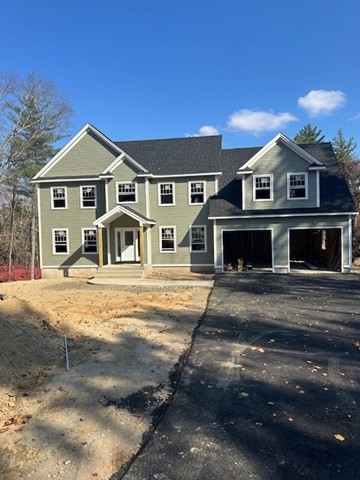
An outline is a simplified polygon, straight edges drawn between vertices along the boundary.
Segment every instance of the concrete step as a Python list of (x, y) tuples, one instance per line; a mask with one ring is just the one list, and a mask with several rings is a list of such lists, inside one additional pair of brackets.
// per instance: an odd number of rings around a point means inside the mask
[(144, 270), (142, 266), (138, 264), (124, 264), (120, 265), (106, 265), (99, 268), (94, 277), (96, 279), (111, 279), (115, 280), (117, 279), (136, 278), (138, 279), (143, 277)]

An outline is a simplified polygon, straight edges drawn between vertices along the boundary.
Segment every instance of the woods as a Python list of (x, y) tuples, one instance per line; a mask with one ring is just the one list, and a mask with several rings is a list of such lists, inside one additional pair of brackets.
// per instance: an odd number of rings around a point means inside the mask
[(14, 265), (30, 268), (31, 278), (35, 276), (35, 267), (39, 264), (37, 242), (37, 207), (35, 186), (31, 183), (31, 179), (35, 174), (56, 152), (55, 144), (68, 134), (72, 110), (66, 97), (56, 87), (52, 82), (43, 79), (34, 74), (29, 75), (23, 79), (16, 75), (0, 75), (0, 264), (6, 264), (10, 275)]

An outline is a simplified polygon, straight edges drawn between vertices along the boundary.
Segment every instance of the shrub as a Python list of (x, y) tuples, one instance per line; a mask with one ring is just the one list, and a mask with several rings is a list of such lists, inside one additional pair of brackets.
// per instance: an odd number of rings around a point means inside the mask
[[(4, 264), (5, 265), (0, 265), (0, 282), (21, 281), (30, 280), (30, 268), (17, 265), (13, 265), (10, 274), (8, 271), (8, 265)], [(41, 269), (35, 267), (35, 279), (41, 279)]]

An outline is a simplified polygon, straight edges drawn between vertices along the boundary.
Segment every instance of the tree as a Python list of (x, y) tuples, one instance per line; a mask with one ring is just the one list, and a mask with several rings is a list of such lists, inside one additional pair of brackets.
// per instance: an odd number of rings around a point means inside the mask
[(324, 141), (325, 137), (326, 136), (322, 135), (322, 130), (317, 130), (319, 129), (315, 126), (314, 128), (311, 124), (306, 124), (303, 128), (299, 130), (299, 132), (295, 135), (294, 140), (297, 144), (321, 143)]
[[(26, 246), (21, 263), (28, 263), (30, 257), (31, 271), (34, 272), (36, 250), (37, 216), (36, 191), (30, 180), (41, 167), (55, 154), (54, 143), (66, 136), (72, 111), (65, 97), (58, 91), (53, 83), (31, 74), (23, 80), (13, 76), (9, 77), (2, 76), (0, 90), (0, 188), (4, 199), (8, 199), (7, 203), (3, 203), (0, 207), (8, 211), (5, 215), (7, 255), (7, 260), (10, 271), (13, 259), (15, 242), (20, 236), (23, 240), (22, 245)], [(23, 220), (23, 213), (21, 213), (21, 231), (19, 231), (20, 225), (20, 212), (27, 212), (25, 226)], [(2, 256), (4, 256), (4, 241), (2, 247)]]
[(356, 140), (352, 137), (348, 140), (345, 139), (342, 129), (338, 129), (336, 136), (332, 140), (334, 150), (342, 169), (344, 175), (348, 183), (350, 189), (357, 203), (360, 199), (359, 197), (360, 177), (359, 159), (356, 152), (357, 146)]

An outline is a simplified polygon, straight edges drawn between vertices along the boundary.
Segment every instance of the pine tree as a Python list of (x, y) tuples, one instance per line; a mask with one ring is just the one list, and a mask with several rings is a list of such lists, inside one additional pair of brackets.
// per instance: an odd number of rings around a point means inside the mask
[(297, 144), (302, 144), (321, 143), (324, 141), (325, 137), (326, 136), (322, 135), (322, 130), (317, 130), (319, 129), (315, 126), (314, 128), (311, 124), (306, 124), (303, 128), (299, 130), (299, 132), (295, 135), (294, 140)]

